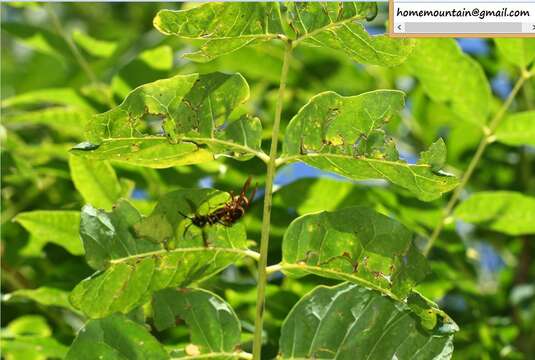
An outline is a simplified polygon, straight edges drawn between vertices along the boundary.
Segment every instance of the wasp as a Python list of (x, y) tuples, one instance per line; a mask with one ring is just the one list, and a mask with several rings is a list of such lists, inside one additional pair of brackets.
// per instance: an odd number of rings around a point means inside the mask
[[(197, 214), (191, 217), (179, 212), (183, 217), (188, 218), (191, 222), (191, 224), (187, 226), (184, 232), (186, 232), (190, 225), (194, 225), (200, 228), (203, 228), (208, 225), (220, 224), (224, 226), (230, 227), (240, 219), (241, 219), (249, 207), (256, 193), (256, 185), (251, 191), (250, 195), (247, 195), (251, 182), (252, 177), (249, 177), (246, 181), (238, 195), (235, 195), (231, 190), (229, 193), (230, 199), (220, 207), (205, 215)], [(203, 235), (203, 239), (205, 246), (209, 245)]]

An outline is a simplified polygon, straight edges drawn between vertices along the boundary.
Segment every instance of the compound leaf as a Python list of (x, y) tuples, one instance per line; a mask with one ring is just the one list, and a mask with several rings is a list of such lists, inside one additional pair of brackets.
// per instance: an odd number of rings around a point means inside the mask
[(162, 345), (149, 333), (147, 329), (122, 315), (115, 314), (106, 318), (97, 320), (91, 320), (82, 328), (73, 342), (65, 358), (66, 360), (103, 359), (116, 359), (149, 360), (169, 359), (169, 356)]
[(152, 302), (153, 315), (155, 326), (159, 331), (176, 326), (176, 319), (181, 319), (185, 321), (190, 331), (191, 342), (184, 350), (186, 354), (194, 352), (198, 355), (211, 358), (234, 358), (234, 352), (239, 350), (241, 326), (238, 318), (230, 305), (218, 296), (208, 291), (200, 289), (165, 289), (154, 294)]
[(351, 207), (332, 212), (321, 212), (302, 216), (293, 221), (288, 228), (283, 239), (283, 255), (282, 268), (288, 275), (299, 276), (310, 274), (354, 282), (371, 287), (396, 298), (405, 298), (413, 287), (425, 277), (429, 271), (426, 260), (412, 242), (412, 234), (401, 224), (366, 207)]
[(354, 284), (344, 283), (333, 287), (319, 286), (303, 297), (292, 309), (282, 326), (280, 340), (280, 358), (285, 359), (405, 359), (413, 358), (424, 359), (449, 359), (453, 353), (452, 333), (458, 329), (454, 323), (445, 327), (438, 324), (432, 329), (424, 328), (418, 315), (406, 304), (381, 295), (380, 293)]
[(283, 4), (275, 3), (245, 3), (209, 3), (190, 9), (174, 11), (170, 10), (161, 10), (154, 19), (154, 26), (161, 32), (167, 35), (173, 35), (183, 38), (204, 40), (198, 51), (184, 55), (189, 59), (200, 62), (210, 61), (217, 57), (260, 42), (283, 37), (288, 37), (297, 43), (301, 42), (314, 46), (326, 47), (344, 52), (357, 62), (389, 66), (397, 65), (405, 60), (412, 50), (413, 41), (408, 39), (392, 39), (384, 35), (370, 36), (358, 21), (372, 19), (377, 13), (376, 3), (362, 2), (347, 2), (343, 3), (327, 2), (288, 2)]
[[(238, 74), (229, 75), (220, 73), (203, 74), (179, 75), (140, 86), (132, 91), (118, 107), (96, 116), (89, 126), (89, 143), (80, 144), (71, 150), (74, 154), (96, 159), (108, 159), (156, 168), (170, 167), (175, 165), (194, 164), (212, 160), (216, 156), (229, 156), (243, 160), (249, 159), (260, 151), (261, 133), (262, 129), (259, 119), (233, 115), (236, 109), (249, 98), (249, 88), (244, 78)], [(235, 131), (238, 127), (242, 132)]]
[(387, 90), (378, 90), (351, 97), (344, 97), (332, 92), (321, 93), (312, 98), (291, 120), (286, 131), (283, 147), (283, 155), (289, 160), (299, 160), (324, 170), (331, 171), (348, 178), (356, 180), (371, 179), (384, 179), (409, 190), (422, 200), (433, 200), (455, 187), (458, 183), (456, 178), (439, 172), (445, 156), (445, 147), (437, 143), (433, 148), (423, 155), (423, 159), (416, 165), (410, 165), (400, 159), (393, 141), (386, 138), (382, 127), (404, 107), (404, 95), (401, 91)]
[(456, 208), (454, 214), (458, 219), (500, 232), (510, 235), (514, 235), (531, 234), (535, 233), (535, 198), (517, 192), (507, 191), (487, 191), (473, 194)]

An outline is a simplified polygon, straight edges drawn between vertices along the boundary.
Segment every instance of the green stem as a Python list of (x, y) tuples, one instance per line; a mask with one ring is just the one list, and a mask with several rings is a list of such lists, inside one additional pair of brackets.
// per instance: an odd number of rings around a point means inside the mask
[(443, 214), (439, 222), (435, 228), (423, 251), (424, 255), (427, 256), (441, 233), (455, 206), (462, 192), (470, 179), (480, 160), (486, 148), (494, 139), (494, 132), (499, 125), (519, 90), (521, 89), (524, 83), (530, 76), (529, 72), (525, 72), (517, 81), (514, 87), (505, 101), (488, 126), (485, 130), (485, 133), (478, 147), (474, 156), (471, 160), (466, 171), (464, 173), (458, 186), (444, 209)]
[(50, 16), (53, 24), (58, 34), (64, 39), (76, 60), (91, 82), (95, 84), (97, 83), (97, 79), (95, 75), (91, 69), (89, 65), (75, 44), (65, 31), (58, 17), (50, 6), (49, 4), (46, 9)]
[(267, 278), (267, 273), (266, 269), (267, 265), (268, 249), (270, 229), (270, 223), (272, 200), (273, 182), (275, 173), (278, 143), (279, 131), (284, 95), (292, 49), (292, 45), (291, 41), (287, 41), (281, 73), (279, 89), (274, 120), (269, 158), (267, 165), (267, 173), (265, 189), (263, 213), (263, 219), (260, 243), (260, 259), (258, 265), (258, 276), (255, 327), (253, 347), (253, 359), (257, 360), (261, 359), (263, 321), (263, 317), (265, 305), (265, 293)]

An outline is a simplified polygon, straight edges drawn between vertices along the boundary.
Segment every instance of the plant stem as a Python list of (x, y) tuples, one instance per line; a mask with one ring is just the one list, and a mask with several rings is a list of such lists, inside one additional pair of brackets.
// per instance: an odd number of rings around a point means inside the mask
[(275, 173), (280, 122), (289, 65), (292, 49), (292, 42), (288, 40), (286, 46), (280, 79), (279, 89), (272, 132), (271, 146), (267, 166), (267, 173), (265, 189), (262, 226), (260, 244), (260, 259), (258, 265), (258, 276), (255, 327), (253, 347), (253, 359), (257, 360), (261, 359), (263, 321), (263, 317), (265, 305), (265, 291), (267, 279), (267, 270), (266, 272), (269, 243), (270, 223), (272, 200), (273, 182)]
[(521, 89), (524, 83), (531, 75), (529, 72), (523, 72), (522, 76), (517, 81), (515, 85), (506, 100), (491, 121), (488, 127), (484, 129), (485, 131), (483, 138), (479, 144), (475, 154), (462, 177), (459, 185), (456, 189), (446, 206), (441, 217), (423, 251), (424, 255), (427, 256), (444, 227), (452, 212), (462, 192), (467, 184), (479, 162), (486, 148), (494, 139), (494, 133), (519, 90)]
[(58, 17), (50, 6), (51, 5), (47, 5), (46, 9), (50, 16), (55, 29), (60, 36), (64, 39), (76, 60), (91, 82), (95, 84), (97, 83), (97, 79), (94, 73), (74, 42), (72, 40), (65, 31)]

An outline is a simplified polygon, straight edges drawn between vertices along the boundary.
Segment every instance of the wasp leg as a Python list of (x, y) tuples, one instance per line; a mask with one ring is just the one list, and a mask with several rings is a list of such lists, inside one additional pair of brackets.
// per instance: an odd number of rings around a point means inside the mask
[(211, 246), (207, 235), (206, 230), (205, 228), (201, 228), (201, 234), (203, 242), (204, 247), (207, 248)]

